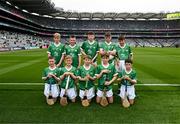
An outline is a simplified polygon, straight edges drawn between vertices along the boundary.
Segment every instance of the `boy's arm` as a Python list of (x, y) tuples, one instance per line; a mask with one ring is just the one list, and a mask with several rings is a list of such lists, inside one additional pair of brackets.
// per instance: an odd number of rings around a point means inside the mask
[(47, 77), (42, 77), (42, 80), (47, 80), (49, 78)]
[(80, 68), (81, 64), (81, 53), (80, 55), (79, 53), (78, 58), (79, 63), (77, 68)]
[(97, 78), (95, 77), (96, 76), (92, 77), (89, 75), (87, 75), (87, 78), (92, 81), (93, 81)]
[(133, 59), (133, 53), (130, 46), (129, 47), (129, 57), (132, 61)]
[(70, 72), (69, 74), (75, 81), (77, 79), (77, 75), (76, 77), (73, 73)]
[(109, 73), (109, 70), (103, 70), (98, 74), (96, 74), (96, 78), (99, 79), (103, 74), (104, 73)]
[(92, 60), (93, 63), (96, 58), (97, 58), (99, 51), (97, 51), (96, 54)]
[(132, 84), (136, 84), (137, 83), (136, 79), (131, 79), (130, 77), (126, 76), (125, 75), (124, 79), (127, 80)]
[(52, 76), (55, 80), (59, 82), (60, 80), (61, 79), (56, 76), (57, 75), (52, 74)]
[(48, 78), (48, 76), (46, 75), (45, 68), (42, 74), (42, 80), (47, 80)]
[(59, 79), (64, 80), (64, 79), (68, 74), (69, 76), (69, 72), (65, 72), (64, 74), (59, 77), (61, 78)]
[(66, 52), (65, 50), (66, 50), (65, 46), (63, 46), (62, 50), (63, 48), (62, 52), (63, 50), (61, 58), (58, 64), (57, 65), (58, 68), (63, 62)]
[(48, 53), (48, 58), (51, 57), (51, 46), (49, 46), (48, 48), (47, 55)]
[(57, 65), (58, 68), (62, 63), (64, 59), (65, 55), (64, 53), (63, 53), (59, 62)]
[(115, 76), (113, 76), (112, 80), (108, 81), (109, 82), (105, 84), (108, 85), (109, 85), (115, 81), (117, 77), (117, 75)]
[(81, 47), (81, 52), (85, 57), (86, 54), (82, 48)]
[(85, 46), (85, 42), (83, 42), (82, 46), (80, 48), (82, 54), (85, 55), (87, 54), (84, 52)]
[(77, 78), (81, 81), (86, 81), (88, 79), (85, 77), (83, 78), (79, 76)]

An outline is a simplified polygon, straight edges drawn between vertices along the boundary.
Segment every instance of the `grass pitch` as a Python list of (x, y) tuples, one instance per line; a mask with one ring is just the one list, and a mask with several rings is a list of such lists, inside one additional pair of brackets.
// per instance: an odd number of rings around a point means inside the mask
[[(20, 51), (0, 53), (0, 123), (14, 123), (12, 122), (21, 123), (158, 123), (156, 124), (165, 123), (180, 123), (180, 87), (145, 86), (136, 86), (137, 99), (135, 105), (125, 110), (120, 104), (120, 98), (115, 95), (115, 103), (104, 108), (98, 105), (93, 101), (90, 107), (86, 108), (82, 107), (79, 100), (75, 104), (71, 103), (66, 107), (61, 107), (58, 102), (53, 106), (48, 106), (45, 101), (43, 94), (43, 85), (23, 85), (23, 83), (29, 83), (31, 84), (42, 83), (41, 76), (42, 71), (47, 65), (48, 67), (46, 50), (30, 50), (26, 51)], [(134, 68), (136, 69), (138, 76), (138, 84), (180, 84), (180, 50), (175, 48), (133, 48), (134, 56)], [(8, 83), (22, 83), (22, 85), (8, 85)], [(117, 86), (114, 86), (115, 92), (116, 93)]]

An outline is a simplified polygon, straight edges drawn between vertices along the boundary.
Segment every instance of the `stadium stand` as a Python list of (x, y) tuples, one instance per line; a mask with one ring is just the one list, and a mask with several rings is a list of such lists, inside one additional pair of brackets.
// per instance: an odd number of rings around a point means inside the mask
[[(180, 41), (180, 20), (166, 20), (165, 17), (166, 15), (161, 13), (157, 14), (149, 13), (145, 14), (141, 13), (135, 13), (131, 14), (125, 13), (105, 13), (107, 14), (99, 13), (80, 13), (66, 12), (62, 10), (64, 9), (59, 10), (55, 9), (53, 5), (49, 1), (41, 3), (48, 8), (43, 8), (44, 12), (37, 6), (32, 10), (32, 6), (38, 2), (44, 2), (41, 0), (39, 0), (33, 3), (32, 1), (27, 2), (28, 6), (21, 6), (21, 2), (17, 0), (18, 1), (7, 0), (9, 1), (1, 0), (0, 9), (0, 25), (1, 35), (5, 30), (8, 35), (12, 36), (11, 33), (15, 33), (16, 38), (19, 38), (15, 44), (7, 42), (15, 42), (16, 39), (9, 41), (6, 40), (5, 44), (3, 44), (5, 39), (1, 38), (1, 46), (7, 46), (12, 47), (17, 46), (23, 46), (26, 41), (29, 43), (30, 46), (40, 46), (47, 43), (54, 32), (58, 32), (61, 33), (63, 42), (66, 42), (69, 35), (73, 34), (77, 36), (78, 41), (82, 42), (86, 37), (86, 33), (89, 31), (94, 31), (96, 35), (96, 39), (101, 42), (104, 38), (104, 32), (111, 31), (113, 40), (115, 42), (117, 41), (117, 37), (121, 34), (125, 35), (128, 43), (133, 46), (140, 47), (150, 46), (151, 47), (167, 47), (176, 46)], [(37, 39), (36, 42), (40, 42), (34, 44), (33, 41), (28, 42), (29, 37)], [(33, 13), (45, 14), (46, 13), (50, 16), (38, 15)], [(26, 40), (18, 37), (22, 36), (27, 38)], [(18, 44), (18, 42), (22, 42), (21, 45)], [(21, 10), (25, 8), (27, 10)], [(44, 11), (48, 9), (50, 11)], [(157, 20), (152, 20), (155, 18)], [(131, 20), (127, 19), (131, 18)]]
[(35, 36), (27, 34), (23, 34), (14, 32), (4, 31), (0, 31), (0, 48), (4, 48), (12, 50), (25, 49), (31, 49), (43, 47), (47, 46), (49, 44), (50, 40), (39, 36)]

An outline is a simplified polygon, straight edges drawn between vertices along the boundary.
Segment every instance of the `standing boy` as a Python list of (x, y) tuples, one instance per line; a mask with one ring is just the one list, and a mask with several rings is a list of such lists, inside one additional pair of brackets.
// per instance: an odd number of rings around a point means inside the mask
[(62, 63), (64, 58), (63, 57), (64, 48), (64, 44), (63, 44), (60, 42), (61, 36), (59, 33), (55, 33), (54, 36), (54, 43), (51, 43), (49, 47), (48, 48), (47, 54), (48, 52), (48, 57), (54, 57), (55, 59), (55, 63), (57, 67), (62, 67)]

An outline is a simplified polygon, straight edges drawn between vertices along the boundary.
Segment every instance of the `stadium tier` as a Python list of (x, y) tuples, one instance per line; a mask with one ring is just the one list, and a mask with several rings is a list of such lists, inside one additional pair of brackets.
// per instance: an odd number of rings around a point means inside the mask
[[(34, 35), (42, 37), (44, 39), (50, 39), (53, 33), (58, 32), (62, 35), (62, 38), (65, 42), (69, 36), (73, 34), (77, 36), (79, 42), (86, 38), (86, 33), (89, 31), (94, 31), (96, 35), (96, 39), (101, 42), (104, 38), (104, 33), (108, 31), (112, 33), (112, 37), (115, 42), (120, 34), (125, 35), (128, 42), (134, 46), (157, 46), (155, 47), (173, 46), (179, 44), (180, 38), (180, 20), (166, 20), (161, 17), (159, 20), (152, 20), (148, 19), (144, 20), (140, 20), (136, 19), (132, 20), (125, 19), (121, 20), (116, 20), (115, 16), (112, 20), (107, 20), (104, 18), (100, 18), (102, 19), (94, 20), (92, 16), (87, 20), (82, 20), (83, 17), (72, 20), (73, 19), (68, 19), (68, 15), (65, 19), (58, 19), (54, 16), (55, 17), (46, 17), (39, 15), (35, 15), (26, 11), (23, 11), (16, 6), (12, 4), (7, 4), (14, 1), (8, 1), (2, 0), (0, 6), (0, 27), (2, 31), (8, 31), (16, 33), (16, 32), (22, 34), (26, 35), (35, 36)], [(88, 14), (78, 14), (84, 16), (84, 18), (88, 18), (85, 16)], [(2, 43), (2, 37), (1, 40), (1, 46), (3, 46)], [(129, 16), (125, 17), (129, 19)], [(40, 44), (42, 43), (37, 43)]]

